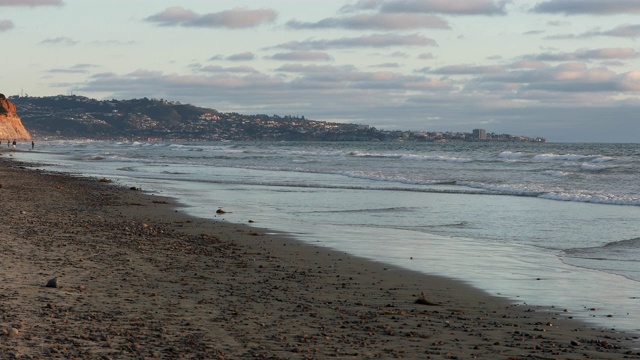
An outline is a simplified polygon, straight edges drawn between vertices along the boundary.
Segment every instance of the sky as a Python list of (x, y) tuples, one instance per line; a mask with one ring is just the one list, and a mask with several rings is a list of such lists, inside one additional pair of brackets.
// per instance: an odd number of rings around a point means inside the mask
[(450, 131), (470, 132), (477, 127), (491, 132), (544, 137), (553, 142), (640, 142), (640, 0), (215, 0), (0, 0), (0, 39), (3, 63), (0, 73), (0, 94), (11, 95), (48, 96), (73, 94), (98, 99), (156, 98), (243, 114), (296, 115), (316, 120), (365, 124), (387, 130)]

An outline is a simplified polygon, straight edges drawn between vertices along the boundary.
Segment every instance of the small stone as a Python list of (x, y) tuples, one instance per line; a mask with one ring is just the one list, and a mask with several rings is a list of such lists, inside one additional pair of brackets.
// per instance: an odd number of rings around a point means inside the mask
[(58, 277), (51, 279), (47, 282), (46, 287), (54, 288), (58, 288), (59, 286), (59, 282), (57, 278)]
[(8, 331), (8, 336), (11, 337), (19, 335), (19, 333), (20, 333), (18, 329), (12, 328)]

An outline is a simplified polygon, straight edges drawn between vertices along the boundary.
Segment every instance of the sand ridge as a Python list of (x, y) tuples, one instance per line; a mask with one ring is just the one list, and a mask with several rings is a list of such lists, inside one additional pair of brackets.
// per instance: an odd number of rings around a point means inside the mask
[[(0, 191), (4, 206), (0, 207), (0, 261), (3, 270), (0, 285), (0, 358), (32, 359), (57, 358), (99, 359), (144, 358), (243, 359), (358, 359), (362, 358), (451, 359), (523, 359), (640, 359), (639, 339), (634, 335), (605, 330), (568, 318), (561, 309), (545, 309), (510, 303), (447, 278), (429, 276), (373, 262), (296, 241), (285, 236), (267, 235), (265, 229), (226, 222), (213, 214), (211, 221), (185, 216), (175, 201), (98, 181), (36, 170), (3, 157), (0, 168)], [(59, 287), (44, 286), (51, 278), (58, 278)], [(422, 292), (431, 305), (416, 303)]]

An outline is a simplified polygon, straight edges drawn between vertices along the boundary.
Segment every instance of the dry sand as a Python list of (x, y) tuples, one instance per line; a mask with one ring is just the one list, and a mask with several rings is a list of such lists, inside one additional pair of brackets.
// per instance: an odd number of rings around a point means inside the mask
[[(10, 160), (7, 152), (0, 161), (0, 192), (3, 205), (0, 209), (0, 358), (37, 359), (45, 358), (112, 359), (132, 358), (263, 359), (358, 359), (362, 358), (453, 359), (640, 359), (639, 339), (634, 335), (605, 330), (572, 319), (560, 309), (546, 309), (513, 304), (449, 279), (411, 272), (305, 244), (281, 236), (265, 235), (266, 230), (214, 220), (189, 218), (170, 200), (115, 186), (96, 179), (82, 179), (60, 174), (47, 174)], [(429, 304), (416, 304), (422, 293)], [(57, 287), (44, 286), (55, 277)]]

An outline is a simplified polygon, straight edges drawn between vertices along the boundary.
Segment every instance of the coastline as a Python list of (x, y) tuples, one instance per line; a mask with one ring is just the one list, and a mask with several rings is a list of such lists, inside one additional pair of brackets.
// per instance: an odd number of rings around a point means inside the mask
[[(7, 264), (0, 297), (3, 301), (0, 329), (0, 352), (19, 358), (80, 357), (84, 358), (121, 357), (250, 358), (521, 358), (640, 358), (638, 335), (602, 329), (570, 318), (561, 310), (514, 304), (451, 279), (414, 272), (357, 258), (319, 246), (308, 245), (282, 235), (265, 235), (269, 230), (221, 221), (186, 217), (174, 200), (151, 195), (89, 179), (39, 171), (2, 156), (0, 178), (3, 199), (0, 262)], [(415, 304), (422, 291), (433, 305)], [(44, 287), (48, 280), (57, 277), (60, 287)]]

